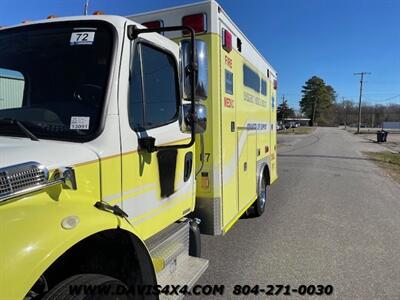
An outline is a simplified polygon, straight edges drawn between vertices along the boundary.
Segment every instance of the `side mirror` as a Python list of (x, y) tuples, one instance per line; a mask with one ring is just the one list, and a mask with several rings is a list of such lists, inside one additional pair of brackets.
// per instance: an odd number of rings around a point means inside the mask
[(190, 133), (192, 124), (194, 123), (195, 129), (195, 133), (203, 133), (206, 131), (207, 125), (207, 109), (204, 105), (198, 104), (195, 105), (195, 112), (194, 117), (190, 112), (191, 104), (183, 104), (182, 107), (181, 113), (180, 122), (181, 131), (185, 133)]
[[(195, 57), (195, 63), (197, 67), (195, 74), (195, 94), (194, 96), (195, 100), (205, 100), (208, 95), (208, 66), (207, 45), (204, 41), (200, 40), (195, 40), (195, 46), (196, 50)], [(189, 73), (191, 53), (191, 47), (190, 40), (182, 40), (180, 43), (180, 77), (182, 93), (183, 99), (187, 100), (191, 100), (191, 81)]]

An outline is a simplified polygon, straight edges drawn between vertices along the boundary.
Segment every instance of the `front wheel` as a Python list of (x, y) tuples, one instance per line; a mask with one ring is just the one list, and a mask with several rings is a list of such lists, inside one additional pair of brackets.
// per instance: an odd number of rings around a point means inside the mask
[(53, 287), (49, 292), (45, 294), (42, 300), (62, 299), (67, 300), (77, 299), (82, 300), (103, 300), (101, 299), (124, 300), (133, 299), (133, 297), (127, 293), (127, 286), (121, 281), (112, 277), (100, 274), (79, 274), (68, 278)]

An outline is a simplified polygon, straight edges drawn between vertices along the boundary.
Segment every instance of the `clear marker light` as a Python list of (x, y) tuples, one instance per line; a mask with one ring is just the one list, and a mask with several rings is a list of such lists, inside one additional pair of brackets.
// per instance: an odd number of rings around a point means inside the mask
[(78, 216), (68, 216), (63, 219), (61, 223), (62, 228), (69, 230), (74, 228), (79, 224), (80, 220)]

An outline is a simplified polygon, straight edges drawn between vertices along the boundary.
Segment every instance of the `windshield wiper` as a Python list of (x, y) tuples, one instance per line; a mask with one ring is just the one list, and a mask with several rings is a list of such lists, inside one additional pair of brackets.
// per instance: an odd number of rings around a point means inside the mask
[(29, 138), (34, 141), (39, 141), (39, 139), (30, 131), (25, 127), (21, 121), (15, 119), (9, 118), (3, 118), (1, 119), (0, 120), (0, 125), (6, 124), (7, 125), (15, 125)]

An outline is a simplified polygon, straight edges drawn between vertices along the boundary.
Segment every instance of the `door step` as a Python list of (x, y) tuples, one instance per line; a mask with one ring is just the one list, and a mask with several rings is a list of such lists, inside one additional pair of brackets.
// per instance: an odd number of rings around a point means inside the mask
[[(210, 261), (202, 258), (194, 257), (187, 255), (179, 255), (176, 261), (176, 265), (172, 264), (168, 266), (163, 270), (157, 274), (157, 278), (158, 284), (164, 287), (168, 285), (174, 285), (175, 287), (179, 285), (178, 291), (186, 285), (188, 288), (187, 292), (193, 287), (200, 277), (206, 270)], [(182, 299), (184, 295), (168, 295), (161, 294), (159, 299)]]
[[(186, 285), (190, 288), (192, 287), (208, 267), (208, 260), (201, 258), (189, 256), (189, 223), (187, 220), (179, 223), (174, 223), (156, 235), (152, 237), (145, 242), (149, 250), (156, 271), (157, 283), (163, 287), (169, 285), (180, 286), (180, 288)], [(161, 294), (159, 299), (182, 299), (184, 295), (174, 295), (168, 296)]]

